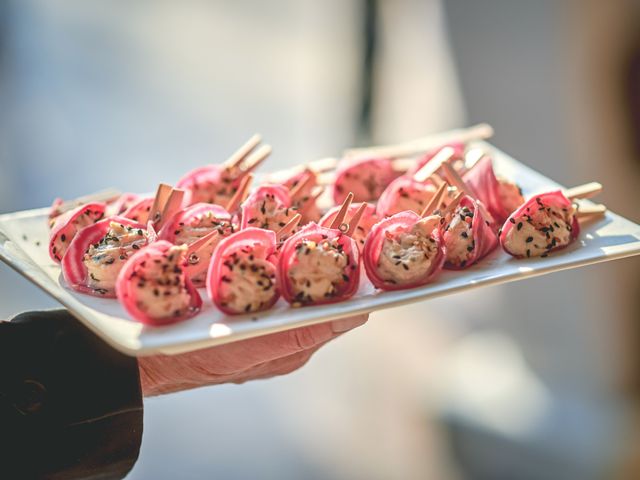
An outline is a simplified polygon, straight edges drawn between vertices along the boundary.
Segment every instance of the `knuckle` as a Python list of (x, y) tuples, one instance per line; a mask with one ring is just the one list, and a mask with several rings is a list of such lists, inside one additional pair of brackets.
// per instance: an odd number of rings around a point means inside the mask
[(301, 350), (306, 350), (311, 348), (316, 345), (319, 341), (316, 334), (315, 335), (315, 330), (309, 327), (303, 327), (291, 331), (292, 339), (294, 346)]

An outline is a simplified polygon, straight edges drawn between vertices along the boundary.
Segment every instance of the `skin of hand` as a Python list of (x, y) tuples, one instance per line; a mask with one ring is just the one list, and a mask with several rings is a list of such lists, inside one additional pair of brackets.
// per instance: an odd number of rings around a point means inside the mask
[(140, 378), (143, 396), (151, 396), (165, 394), (204, 386), (225, 383), (242, 383), (249, 380), (262, 379), (288, 374), (302, 367), (319, 348), (331, 340), (350, 330), (366, 323), (369, 315), (362, 315), (304, 327), (173, 356), (159, 355), (139, 358)]

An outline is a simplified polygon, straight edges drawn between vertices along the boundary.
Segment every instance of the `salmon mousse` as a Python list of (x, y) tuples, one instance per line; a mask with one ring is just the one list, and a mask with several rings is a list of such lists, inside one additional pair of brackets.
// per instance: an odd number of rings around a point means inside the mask
[(579, 236), (579, 225), (576, 215), (576, 211), (571, 201), (560, 190), (535, 196), (510, 215), (502, 228), (500, 236), (500, 242), (504, 250), (509, 254), (518, 258), (539, 257), (545, 257), (551, 252), (564, 248)]
[(67, 252), (62, 261), (62, 270), (65, 280), (70, 287), (80, 292), (104, 297), (115, 297), (115, 288), (116, 280), (120, 271), (131, 256), (155, 239), (153, 233), (149, 233), (144, 225), (132, 221), (123, 217), (114, 216), (100, 221), (81, 230), (72, 241)]
[(441, 232), (442, 224), (440, 216), (434, 215), (423, 218), (414, 212), (407, 211), (396, 214), (381, 221), (374, 226), (365, 245), (363, 256), (365, 268), (368, 276), (375, 287), (385, 290), (396, 290), (417, 287), (431, 282), (441, 270), (446, 257), (446, 250)]

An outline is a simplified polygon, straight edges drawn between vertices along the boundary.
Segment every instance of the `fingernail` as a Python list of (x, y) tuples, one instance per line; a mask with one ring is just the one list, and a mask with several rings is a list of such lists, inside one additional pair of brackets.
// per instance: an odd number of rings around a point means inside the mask
[(331, 328), (334, 333), (342, 333), (358, 327), (366, 323), (368, 319), (368, 315), (361, 315), (354, 317), (350, 317), (337, 320), (331, 322)]

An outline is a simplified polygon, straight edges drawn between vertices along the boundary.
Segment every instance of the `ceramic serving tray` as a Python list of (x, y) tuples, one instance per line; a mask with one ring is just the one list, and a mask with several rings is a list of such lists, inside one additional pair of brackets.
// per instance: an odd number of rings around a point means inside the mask
[[(291, 308), (282, 299), (270, 311), (234, 317), (227, 316), (216, 310), (203, 291), (204, 307), (197, 317), (175, 325), (166, 327), (146, 327), (130, 319), (116, 299), (102, 299), (77, 293), (65, 287), (60, 268), (48, 256), (47, 208), (0, 215), (0, 258), (17, 271), (60, 302), (80, 321), (114, 347), (127, 354), (138, 356), (158, 353), (175, 354), (354, 315), (421, 301), (458, 292), (532, 277), (553, 272), (640, 254), (640, 226), (611, 212), (596, 220), (583, 224), (579, 239), (569, 247), (543, 258), (516, 260), (498, 249), (477, 265), (462, 271), (445, 271), (430, 285), (405, 291), (377, 292), (365, 277), (361, 283), (359, 291), (352, 299), (332, 305)], [(485, 143), (484, 147), (493, 152), (494, 166), (498, 173), (516, 182), (521, 186), (526, 197), (534, 193), (561, 186)]]

